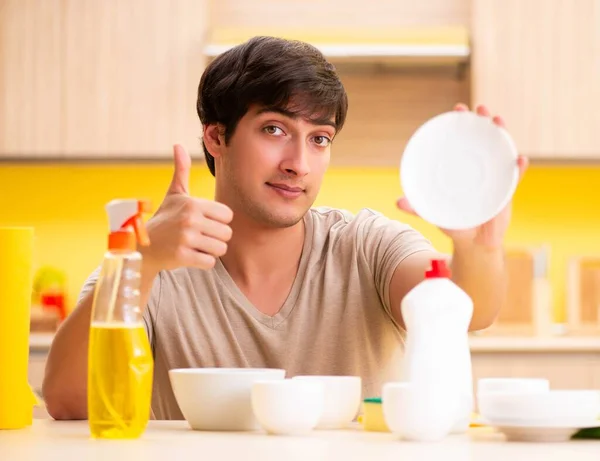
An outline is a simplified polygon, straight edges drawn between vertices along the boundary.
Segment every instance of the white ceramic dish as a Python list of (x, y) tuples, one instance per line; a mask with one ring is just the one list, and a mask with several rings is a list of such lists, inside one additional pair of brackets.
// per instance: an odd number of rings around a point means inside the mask
[(434, 117), (417, 129), (407, 144), (400, 163), (400, 178), (403, 191), (414, 210), (425, 220), (439, 227), (447, 229), (465, 229), (475, 227), (488, 221), (498, 214), (511, 200), (518, 182), (517, 148), (506, 130), (494, 124), (491, 119), (471, 112), (452, 111)]
[(489, 377), (487, 378), (482, 378), (477, 381), (477, 392), (480, 393), (501, 391), (502, 392), (512, 391), (523, 392), (529, 391), (534, 392), (541, 392), (550, 390), (550, 383), (548, 379), (539, 378), (493, 377)]
[(382, 394), (382, 402), (384, 419), (391, 432), (396, 436), (402, 439), (423, 442), (433, 442), (438, 441), (450, 434), (456, 423), (460, 403), (453, 395), (438, 392), (426, 391), (420, 387), (414, 387), (408, 382), (388, 382), (383, 385)]
[(600, 413), (600, 393), (595, 390), (551, 390), (542, 392), (520, 391), (504, 391), (486, 392), (478, 395), (478, 409), (482, 419), (492, 422), (496, 425), (513, 426), (516, 422), (528, 426), (561, 425), (565, 427), (575, 427), (582, 421), (595, 421)]
[(325, 393), (325, 400), (323, 413), (317, 425), (317, 429), (342, 429), (348, 427), (357, 415), (360, 408), (362, 392), (361, 383), (363, 382), (359, 376), (297, 376), (292, 379), (315, 381), (323, 382)]
[(283, 380), (267, 380), (254, 382), (252, 389), (252, 405), (255, 416), (265, 431), (270, 434), (301, 434), (309, 432), (316, 427), (323, 412), (325, 395), (325, 388), (323, 382), (316, 380), (307, 380), (285, 379)]
[(255, 418), (251, 402), (251, 396), (252, 386), (254, 382), (262, 379), (281, 380), (285, 379), (285, 370), (279, 369), (226, 368), (192, 368), (188, 369), (173, 369), (169, 371), (169, 375), (174, 394), (182, 413), (192, 429), (211, 431), (246, 431), (259, 430), (260, 426)]
[(574, 422), (567, 424), (561, 421), (548, 421), (544, 423), (504, 422), (499, 422), (480, 419), (477, 423), (492, 427), (505, 435), (507, 441), (522, 442), (536, 442), (540, 443), (559, 442), (564, 442), (570, 440), (575, 433), (582, 429), (600, 427), (600, 420)]

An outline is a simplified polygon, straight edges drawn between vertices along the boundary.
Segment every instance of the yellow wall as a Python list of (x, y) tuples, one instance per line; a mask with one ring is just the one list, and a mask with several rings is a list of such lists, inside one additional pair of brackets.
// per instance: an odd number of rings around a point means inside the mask
[[(0, 165), (0, 225), (34, 225), (36, 230), (35, 265), (49, 264), (64, 269), (68, 276), (70, 309), (73, 304), (83, 281), (99, 262), (105, 249), (107, 224), (103, 206), (114, 197), (148, 197), (157, 207), (170, 180), (171, 168), (169, 164), (136, 166), (132, 165)], [(515, 197), (513, 221), (507, 239), (509, 244), (540, 245), (546, 243), (551, 247), (551, 278), (554, 291), (556, 320), (564, 320), (566, 259), (570, 254), (600, 252), (600, 167), (562, 166), (537, 166), (530, 169)], [(400, 193), (397, 169), (331, 169), (316, 204), (347, 208), (353, 212), (362, 207), (371, 207), (397, 219), (405, 220), (426, 234), (441, 251), (450, 251), (449, 242), (440, 232), (416, 218), (406, 216), (395, 208), (395, 200)], [(212, 197), (213, 179), (202, 164), (193, 169), (192, 193), (199, 196)]]

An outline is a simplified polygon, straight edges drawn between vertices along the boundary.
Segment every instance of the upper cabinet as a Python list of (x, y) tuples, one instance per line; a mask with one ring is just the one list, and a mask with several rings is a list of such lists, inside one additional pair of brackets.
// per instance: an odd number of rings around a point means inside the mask
[(0, 76), (0, 156), (17, 158), (34, 155), (94, 158), (169, 157), (174, 143), (182, 143), (194, 154), (200, 153), (201, 128), (196, 112), (197, 87), (205, 62), (203, 51), (208, 9), (205, 0), (146, 0), (142, 1), (94, 0), (7, 0), (0, 11)]
[(1, 0), (0, 5), (0, 156), (18, 156), (37, 157), (51, 155), (61, 155), (62, 150), (61, 95), (62, 78), (61, 63), (63, 56), (60, 8), (62, 0)]
[(292, 0), (127, 0), (0, 0), (0, 158), (170, 158), (172, 143), (183, 143), (195, 157), (202, 158), (200, 122), (196, 113), (197, 86), (208, 60), (227, 48), (256, 33), (296, 37), (317, 45), (337, 65), (351, 101), (346, 125), (335, 142), (334, 165), (396, 166), (411, 133), (429, 118), (450, 109), (458, 102), (487, 104), (493, 112), (502, 115), (521, 152), (532, 157), (554, 159), (600, 159), (600, 0), (380, 0), (376, 5), (358, 0), (323, 0), (317, 3)]
[(206, 3), (201, 0), (141, 0), (127, 1), (69, 0), (64, 2), (64, 63), (63, 76), (65, 83), (63, 98), (64, 140), (65, 151), (72, 155), (102, 155), (151, 157), (170, 155), (173, 143), (181, 143), (198, 153), (201, 127), (196, 114), (196, 101), (197, 87), (205, 62), (202, 49), (207, 16)]
[[(367, 2), (355, 0), (323, 0), (317, 3), (292, 0), (126, 0), (0, 0), (0, 157), (21, 158), (77, 159), (170, 158), (172, 143), (184, 143), (193, 155), (202, 159), (201, 126), (196, 113), (197, 88), (202, 72), (210, 58), (253, 34), (291, 35), (318, 45), (339, 68), (351, 102), (347, 125), (337, 138), (332, 163), (339, 165), (396, 167), (408, 137), (425, 120), (468, 98), (468, 80), (461, 71), (469, 59), (470, 0), (378, 0), (376, 9)], [(413, 63), (422, 70), (415, 73)]]
[(472, 0), (472, 103), (486, 103), (494, 112), (503, 115), (521, 153), (537, 158), (572, 159), (600, 158), (600, 48), (600, 0)]

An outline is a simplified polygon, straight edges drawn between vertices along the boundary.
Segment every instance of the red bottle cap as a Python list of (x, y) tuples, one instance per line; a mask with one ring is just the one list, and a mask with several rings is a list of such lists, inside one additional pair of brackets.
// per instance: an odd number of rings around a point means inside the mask
[(429, 279), (430, 278), (450, 278), (451, 272), (447, 265), (446, 260), (442, 259), (435, 259), (431, 261), (431, 269), (425, 272), (425, 278)]

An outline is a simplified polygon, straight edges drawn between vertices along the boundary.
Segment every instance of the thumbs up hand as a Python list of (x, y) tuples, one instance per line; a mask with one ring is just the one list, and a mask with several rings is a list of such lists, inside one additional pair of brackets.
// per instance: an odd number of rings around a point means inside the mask
[(225, 254), (232, 232), (230, 225), (233, 215), (231, 208), (212, 200), (190, 197), (189, 192), (189, 181), (191, 166), (191, 158), (183, 146), (178, 145), (174, 147), (174, 174), (164, 199), (156, 213), (147, 223), (147, 228), (151, 245), (141, 250), (145, 263), (156, 273), (162, 270), (169, 270), (181, 267), (197, 267), (205, 270), (214, 267), (217, 258)]

